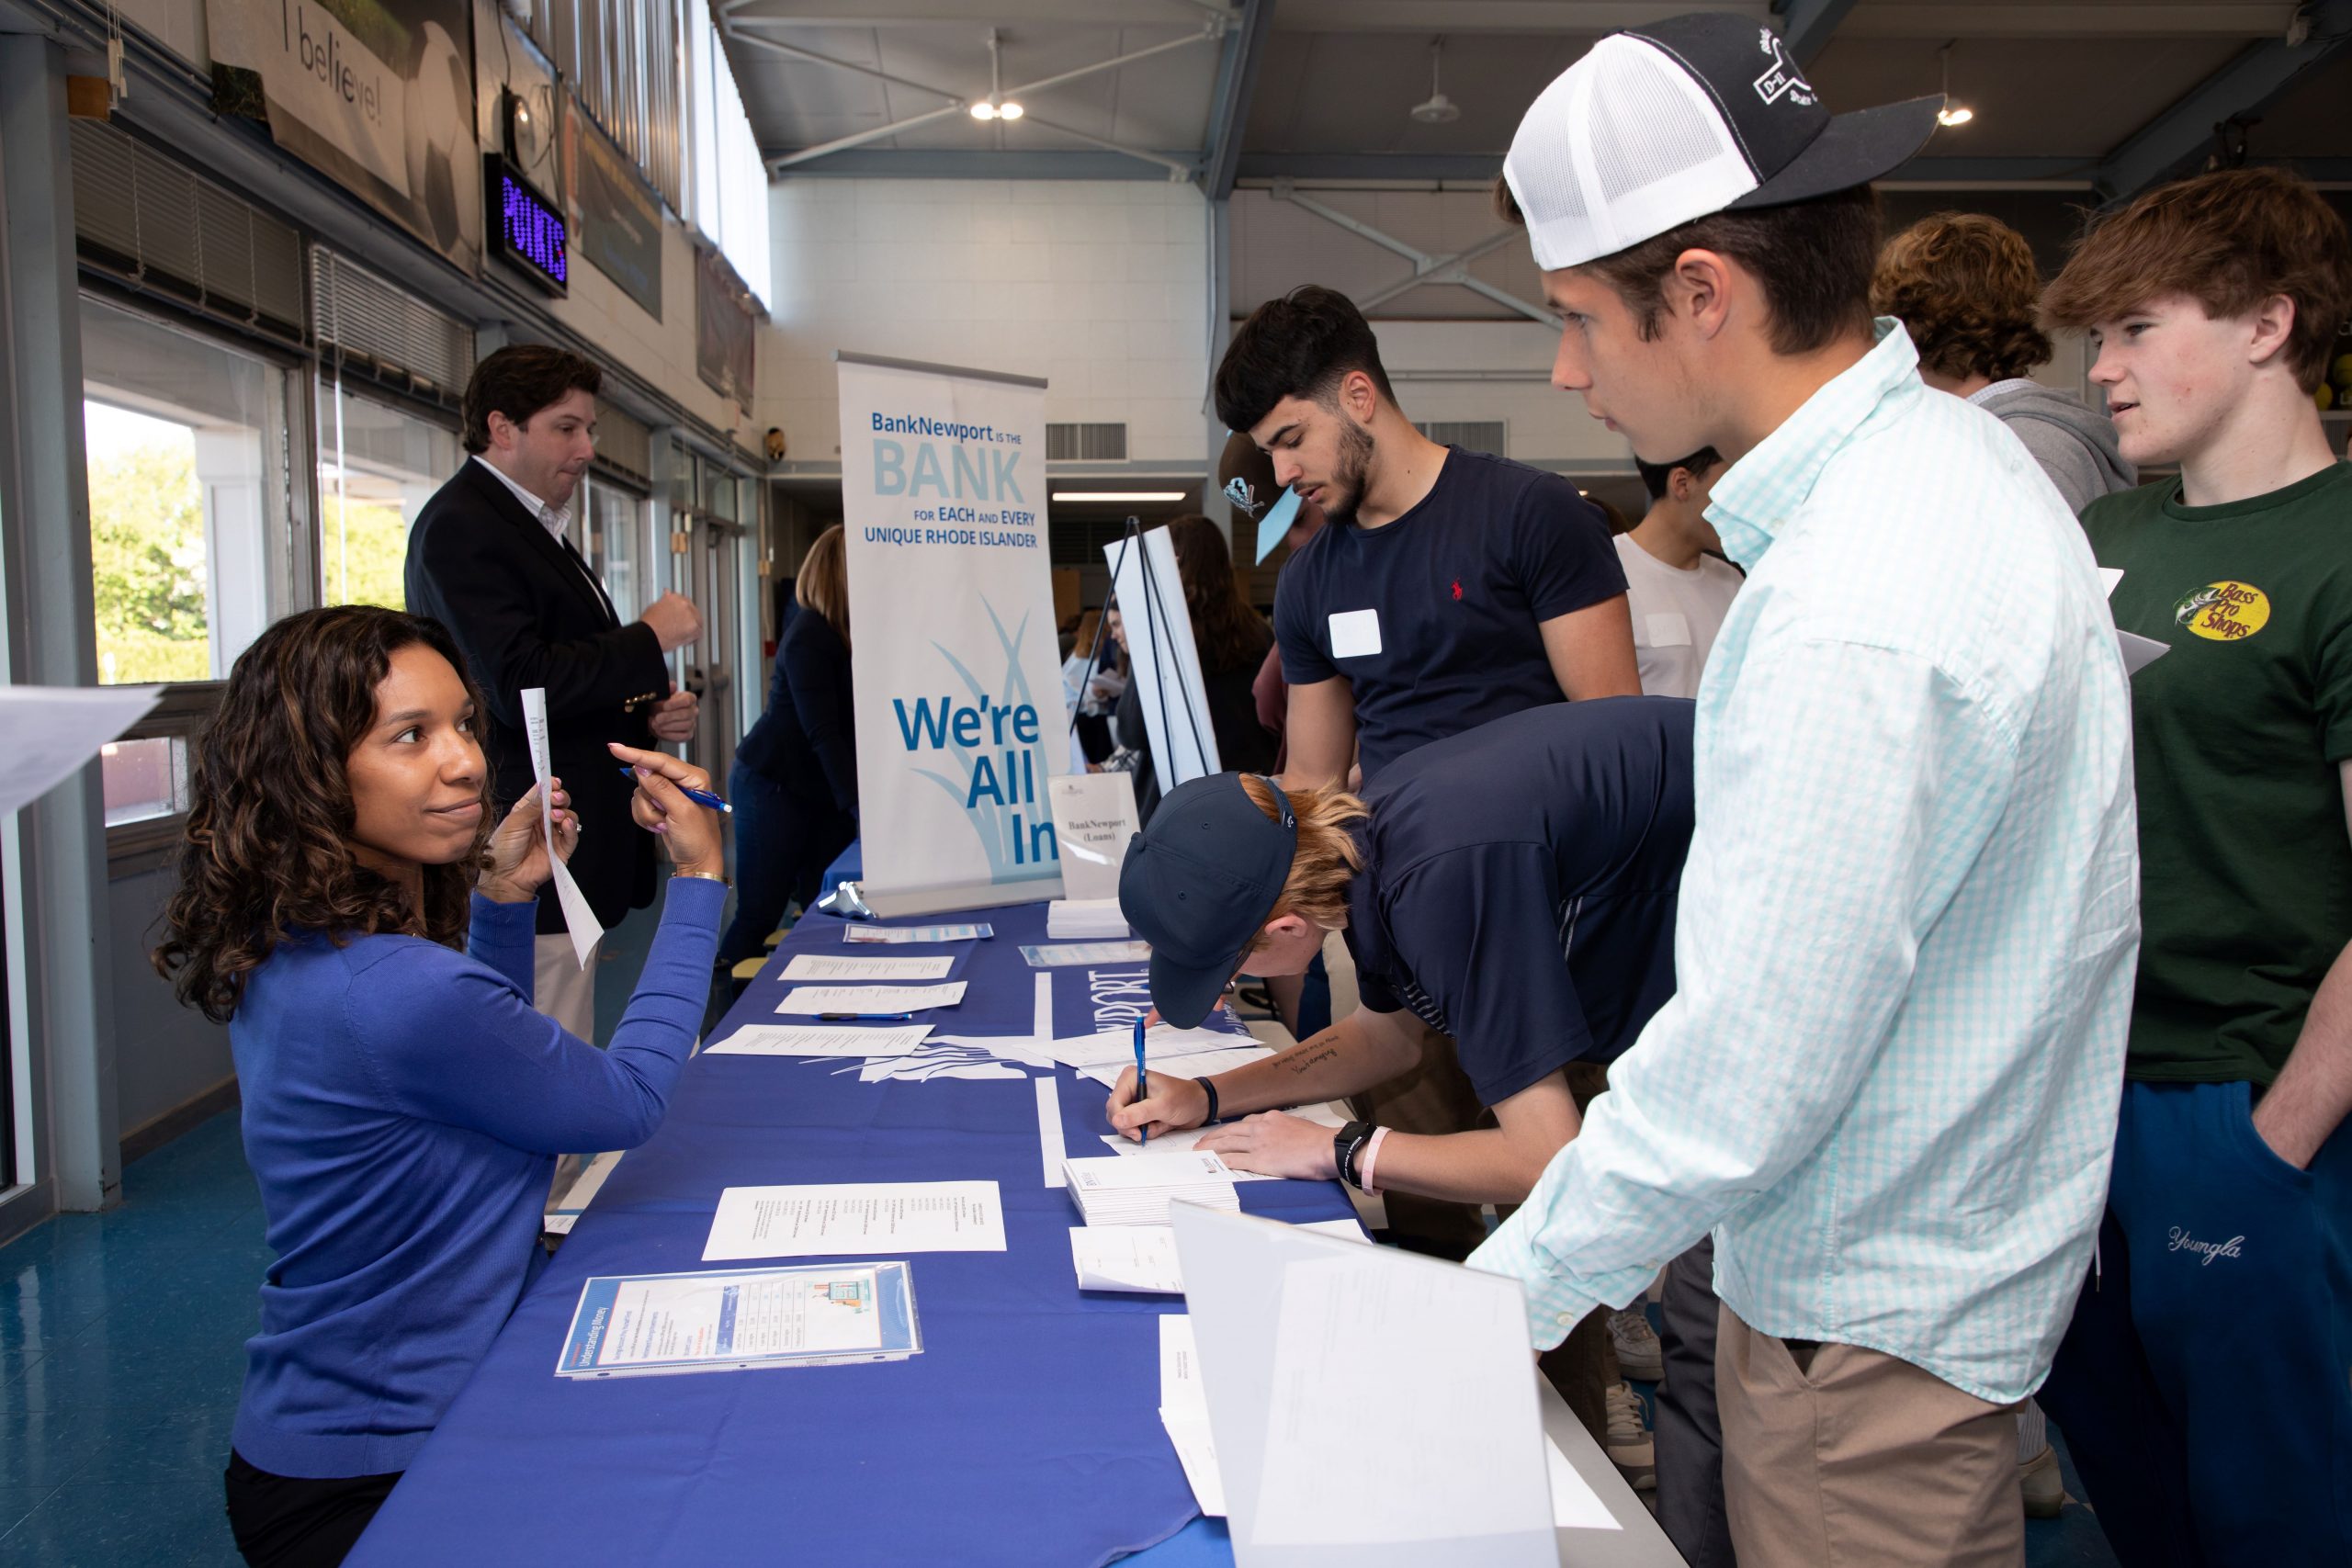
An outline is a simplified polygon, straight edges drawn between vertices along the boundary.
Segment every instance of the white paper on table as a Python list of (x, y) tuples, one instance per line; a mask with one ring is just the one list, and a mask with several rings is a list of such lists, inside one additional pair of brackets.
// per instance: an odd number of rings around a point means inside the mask
[(527, 745), (542, 804), (542, 825), (554, 884), (579, 967), (584, 968), (605, 931), (555, 848), (557, 840), (552, 818), (550, 750), (545, 689), (523, 688), (520, 693)]
[(1204, 1392), (1189, 1315), (1173, 1313), (1159, 1318), (1161, 1381), (1160, 1417), (1203, 1515), (1213, 1517), (1225, 1517), (1227, 1507), (1212, 1436)]
[(901, 1056), (915, 1054), (931, 1032), (930, 1024), (910, 1024), (893, 1027), (863, 1027), (853, 1025), (753, 1025), (742, 1027), (718, 1043), (704, 1046), (704, 1053), (793, 1057), (871, 1057)]
[(985, 923), (922, 926), (918, 927), (879, 927), (852, 923), (844, 923), (842, 932), (843, 943), (851, 945), (887, 945), (984, 940), (993, 935), (992, 926)]
[[(1080, 1289), (1145, 1293), (1182, 1294), (1183, 1289), (1181, 1266), (1170, 1225), (1105, 1226), (1069, 1226), (1073, 1261)], [(1367, 1245), (1373, 1244), (1354, 1219), (1304, 1223), (1295, 1227)]]
[(1081, 942), (1021, 945), (1019, 951), (1025, 963), (1036, 968), (1072, 967), (1092, 967), (1141, 963), (1149, 959), (1149, 944), (1139, 941), (1118, 941), (1111, 942)]
[(2118, 628), (2115, 634), (2120, 649), (2128, 678), (2132, 676), (2169, 651), (2168, 644)]
[(908, 1251), (1004, 1251), (1006, 1247), (1002, 1205), (995, 1180), (933, 1182), (819, 1184), (728, 1188), (722, 1190), (702, 1260), (721, 1261), (763, 1258), (831, 1256)]
[[(1211, 1129), (1204, 1127), (1176, 1133), (1155, 1134), (1145, 1144), (1117, 1134), (1101, 1135), (1101, 1141), (1120, 1156), (1130, 1156), (1194, 1152), (1199, 1139)], [(1270, 1180), (1277, 1178), (1232, 1167), (1231, 1177), (1236, 1182)]]
[(1623, 1528), (1575, 1469), (1548, 1433), (1544, 1438), (1547, 1472), (1555, 1528), (1618, 1530)]
[(1078, 1286), (1082, 1290), (1182, 1295), (1183, 1287), (1171, 1228), (1165, 1226), (1140, 1225), (1117, 1227), (1069, 1226), (1070, 1246)]
[(1034, 976), (1034, 993), (1032, 1043), (1050, 1058), (1050, 1045), (1053, 1035), (1053, 976), (1048, 973), (1041, 973)]
[(1056, 1078), (1049, 1077), (1034, 1080), (1035, 1095), (1044, 1181), (1045, 1187), (1059, 1189), (1065, 1185), (1061, 1163), (1066, 1156), (1063, 1126), (1058, 1098), (1058, 1084)]
[(804, 1014), (842, 1013), (899, 1013), (960, 1004), (968, 983), (955, 981), (933, 986), (797, 986), (775, 1008), (777, 1013)]
[[(1271, 1049), (1252, 1043), (1238, 1043), (1231, 1047), (1193, 1055), (1159, 1058), (1148, 1055), (1148, 1067), (1152, 1071), (1181, 1077), (1213, 1076), (1275, 1055)], [(1114, 1061), (1080, 1069), (1080, 1076), (1108, 1088), (1115, 1086), (1122, 1069), (1133, 1067), (1132, 1049), (1123, 1061)], [(1246, 1041), (1245, 1036), (1225, 1036), (1231, 1041)]]
[(875, 981), (944, 980), (951, 973), (957, 959), (953, 955), (902, 956), (805, 953), (794, 954), (778, 978), (790, 982), (813, 981), (871, 982)]
[(156, 705), (162, 686), (56, 688), (0, 685), (0, 732), (7, 736), (6, 747), (0, 749), (0, 817), (29, 804), (73, 774)]
[[(1054, 1059), (1077, 1069), (1118, 1063), (1132, 1066), (1136, 1057), (1132, 1027), (1054, 1039), (1051, 1049)], [(1255, 1043), (1250, 1037), (1205, 1028), (1179, 1029), (1163, 1024), (1147, 1030), (1144, 1043), (1147, 1062)]]

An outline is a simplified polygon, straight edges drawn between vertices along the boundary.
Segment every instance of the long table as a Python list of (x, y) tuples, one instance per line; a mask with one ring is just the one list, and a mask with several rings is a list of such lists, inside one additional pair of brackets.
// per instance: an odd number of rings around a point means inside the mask
[[(1222, 1521), (1203, 1521), (1159, 1424), (1157, 1315), (1182, 1308), (1178, 1299), (1085, 1294), (1076, 1289), (1066, 1232), (1080, 1219), (1065, 1192), (1045, 1184), (1036, 1097), (1030, 1079), (863, 1083), (841, 1064), (705, 1054), (687, 1065), (658, 1134), (622, 1159), (348, 1560), (358, 1567), (457, 1562), (695, 1563), (732, 1558), (810, 1563), (1095, 1565), (1131, 1552), (1150, 1568), (1231, 1562)], [(995, 1179), (1002, 1195), (1009, 1250), (910, 1257), (924, 1351), (904, 1363), (571, 1382), (553, 1370), (582, 1281), (592, 1275), (695, 1269), (721, 1189), (751, 1184)], [(1031, 970), (1016, 949), (1045, 939), (1044, 906), (1034, 903), (941, 918), (991, 923), (993, 938), (975, 943), (857, 949), (891, 954), (958, 953), (966, 1001), (928, 1017), (941, 1033), (1030, 1036), (1038, 1024), (1036, 975), (1049, 975), (1052, 1032), (1063, 1036), (1125, 1023), (1146, 998), (1142, 967)], [(1627, 1529), (1576, 1533), (1577, 1563), (1634, 1568), (1676, 1562), (1644, 1510), (1555, 1399), (1546, 1425)], [(797, 925), (713, 1036), (775, 1016), (782, 964), (797, 952), (842, 953), (842, 921), (812, 915)], [(1343, 1218), (1353, 1212), (1334, 1182), (1264, 1181), (1239, 1185), (1244, 1210), (1295, 1221)], [(1103, 1154), (1105, 1090), (1063, 1068), (1054, 1073), (1067, 1153)]]

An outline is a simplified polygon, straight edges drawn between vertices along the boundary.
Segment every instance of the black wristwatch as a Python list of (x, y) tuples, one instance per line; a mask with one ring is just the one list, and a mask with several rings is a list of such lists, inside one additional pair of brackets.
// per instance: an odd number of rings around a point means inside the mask
[(1357, 1160), (1375, 1129), (1374, 1122), (1352, 1121), (1344, 1125), (1334, 1136), (1335, 1160), (1338, 1175), (1349, 1186), (1360, 1191), (1364, 1190), (1357, 1168)]

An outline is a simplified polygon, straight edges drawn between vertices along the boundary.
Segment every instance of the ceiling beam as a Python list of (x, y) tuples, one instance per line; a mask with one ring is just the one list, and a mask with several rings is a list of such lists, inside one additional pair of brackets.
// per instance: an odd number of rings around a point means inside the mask
[(1084, 150), (902, 149), (864, 148), (843, 151), (787, 171), (795, 178), (824, 177), (1003, 180), (1158, 181), (1169, 178), (1173, 166), (1190, 170), (1183, 150), (1170, 150), (1152, 155), (1147, 163), (1135, 150), (1105, 151)]
[[(1276, 199), (1286, 201), (1363, 240), (1408, 260), (1413, 265), (1412, 283), (1443, 283), (1462, 288), (1555, 329), (1562, 325), (1561, 318), (1544, 305), (1527, 300), (1470, 274), (1464, 263), (1471, 257), (1489, 252), (1521, 233), (1515, 229), (1491, 234), (1467, 251), (1446, 256), (1433, 256), (1415, 245), (1331, 206), (1296, 193), (1288, 181), (1278, 182), (1272, 192)], [(1385, 288), (1374, 295), (1382, 302), (1406, 290), (1401, 288)]]
[(1772, 9), (1780, 20), (1784, 43), (1800, 66), (1810, 64), (1817, 56), (1855, 4), (1855, 0), (1773, 0)]
[[(1853, 9), (1838, 30), (1840, 37), (1942, 39), (1953, 38), (2279, 37), (2296, 8), (2294, 0), (2258, 4), (2219, 3), (2215, 0), (2124, 0), (2111, 4), (2064, 3), (2059, 0), (1945, 0), (1941, 3), (1867, 6)], [(1646, 24), (1692, 9), (1690, 0), (1449, 0), (1436, 20), (1428, 0), (1283, 0), (1274, 26), (1281, 32), (1376, 32), (1593, 36)], [(1710, 7), (1765, 24), (1773, 21), (1782, 9), (1763, 0)]]
[(1028, 113), (1019, 124), (1069, 137), (1108, 152), (1148, 164), (1163, 170), (1171, 180), (1191, 180), (1200, 173), (1201, 165), (1199, 158), (1181, 158), (1138, 148), (1091, 135)]
[(2219, 126), (2234, 117), (2256, 114), (2287, 91), (2298, 79), (2352, 40), (2352, 0), (2318, 0), (2303, 11), (2310, 23), (2309, 35), (2292, 47), (2283, 35), (2250, 46), (2150, 123), (2110, 152), (2094, 175), (2095, 188), (2112, 204), (2180, 172), (2211, 145)]
[(1275, 5), (1274, 0), (1246, 0), (1226, 34), (1209, 125), (1201, 186), (1210, 200), (1223, 200), (1230, 195), (1236, 177), (1243, 137)]
[(747, 30), (759, 17), (722, 20), (721, 28), (727, 38), (751, 49), (871, 78), (890, 85), (905, 87), (961, 104), (961, 95), (857, 63), (818, 53), (788, 42)]

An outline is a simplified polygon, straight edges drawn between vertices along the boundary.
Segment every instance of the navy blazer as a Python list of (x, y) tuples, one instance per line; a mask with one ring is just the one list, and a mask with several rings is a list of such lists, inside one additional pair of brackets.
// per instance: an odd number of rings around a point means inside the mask
[[(408, 609), (438, 620), (455, 638), (488, 707), (479, 729), (492, 772), (493, 799), (501, 811), (530, 789), (534, 777), (522, 723), (520, 692), (534, 685), (546, 689), (551, 762), (585, 829), (568, 865), (599, 920), (610, 929), (631, 908), (650, 904), (655, 886), (654, 842), (628, 817), (632, 786), (605, 747), (609, 740), (642, 749), (653, 746), (648, 711), (670, 691), (671, 676), (654, 631), (640, 621), (624, 625), (576, 552), (554, 538), (496, 475), (472, 457), (423, 507), (409, 536), (404, 575)], [(549, 934), (565, 929), (551, 883), (540, 896), (536, 930)]]

